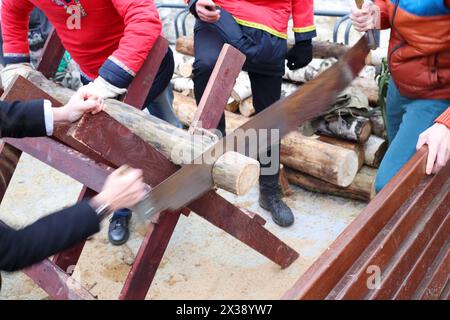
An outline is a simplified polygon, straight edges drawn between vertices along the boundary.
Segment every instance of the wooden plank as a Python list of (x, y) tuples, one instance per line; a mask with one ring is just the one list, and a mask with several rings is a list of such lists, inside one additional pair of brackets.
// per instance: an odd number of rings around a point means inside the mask
[(363, 298), (368, 299), (391, 299), (400, 286), (403, 280), (411, 269), (411, 268), (426, 245), (431, 239), (445, 218), (448, 214), (448, 209), (445, 205), (449, 203), (450, 199), (450, 182), (443, 187), (444, 192), (435, 198), (428, 208), (423, 214), (415, 229), (410, 233), (392, 259), (389, 265), (382, 271), (380, 288), (376, 290), (372, 290)]
[(193, 133), (196, 127), (201, 127), (205, 129), (216, 129), (222, 116), (224, 109), (231, 94), (235, 80), (239, 74), (245, 61), (245, 56), (238, 50), (228, 44), (225, 44), (222, 49), (198, 107), (192, 124), (189, 131)]
[(425, 146), (417, 152), (412, 158), (369, 204), (358, 216), (339, 236), (333, 243), (300, 278), (288, 292), (282, 298), (287, 299), (324, 299), (345, 274), (369, 244), (392, 217), (399, 208), (409, 197), (420, 183), (425, 175), (425, 166), (427, 154), (427, 150)]
[(52, 262), (47, 259), (23, 270), (24, 273), (28, 276), (54, 300), (92, 300), (96, 298), (91, 294), (72, 278)]
[(327, 299), (360, 299), (368, 292), (367, 283), (367, 279), (373, 275), (366, 272), (370, 266), (378, 266), (382, 271), (397, 251), (403, 241), (413, 229), (420, 217), (433, 199), (440, 191), (450, 174), (450, 166), (447, 166), (441, 174), (431, 177), (425, 178), (426, 182), (421, 184), (414, 193), (402, 206), (366, 249), (327, 297)]
[(402, 300), (411, 299), (412, 296), (416, 291), (421, 281), (425, 276), (430, 266), (441, 249), (445, 244), (448, 238), (449, 230), (448, 221), (445, 219), (439, 228), (418, 258), (415, 264), (403, 281), (397, 292), (393, 295), (393, 299), (398, 300)]
[(44, 74), (48, 78), (53, 78), (65, 53), (65, 49), (62, 44), (54, 28), (49, 34), (43, 49), (43, 53), (39, 61), (36, 69)]
[(164, 37), (160, 36), (149, 53), (144, 63), (128, 88), (128, 91), (123, 101), (128, 104), (140, 109), (144, 108), (145, 101), (164, 57), (169, 47), (169, 42)]
[(0, 203), (1, 203), (5, 195), (10, 182), (12, 178), (22, 153), (20, 150), (8, 144), (3, 140), (0, 139)]
[(97, 163), (79, 152), (72, 149), (48, 137), (41, 138), (6, 139), (7, 142), (19, 149), (29, 154), (35, 158), (51, 166), (57, 170), (71, 177), (81, 183), (98, 192), (100, 192), (106, 178), (113, 170), (113, 169), (105, 165)]
[[(74, 270), (74, 268), (77, 264), (80, 256), (84, 247), (86, 241), (83, 241), (57, 254), (52, 258), (52, 262), (67, 273), (71, 275)], [(83, 186), (79, 196), (78, 202), (88, 200), (94, 197), (99, 193), (85, 186)]]
[(147, 294), (161, 261), (179, 218), (181, 213), (177, 212), (172, 213), (166, 212), (162, 212), (156, 222), (149, 225), (149, 229), (141, 245), (135, 261), (128, 275), (119, 297), (120, 300), (143, 300)]
[(441, 295), (446, 285), (449, 280), (450, 274), (450, 240), (447, 240), (447, 243), (442, 248), (439, 254), (430, 268), (425, 278), (419, 286), (417, 293), (413, 297), (413, 299), (428, 300), (437, 300)]

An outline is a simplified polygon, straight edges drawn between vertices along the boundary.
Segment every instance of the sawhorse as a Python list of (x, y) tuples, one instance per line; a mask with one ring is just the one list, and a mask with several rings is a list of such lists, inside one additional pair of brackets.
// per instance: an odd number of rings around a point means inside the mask
[[(0, 172), (4, 178), (0, 190), (0, 201), (2, 200), (22, 152), (27, 153), (80, 182), (84, 185), (79, 199), (90, 198), (100, 191), (106, 177), (113, 169), (125, 164), (144, 170), (144, 181), (153, 187), (179, 169), (155, 149), (105, 113), (94, 116), (86, 115), (76, 125), (57, 127), (52, 138), (6, 139), (0, 146)], [(241, 210), (220, 196), (212, 190), (180, 211), (160, 214), (151, 223), (118, 299), (144, 299), (149, 289), (176, 225), (181, 214), (189, 215), (191, 210), (284, 268), (288, 266), (298, 258), (298, 253), (284, 243), (263, 227), (265, 220), (258, 215)], [(211, 77), (195, 118), (206, 129), (211, 129), (217, 126), (235, 81), (246, 58), (231, 46), (225, 45)], [(52, 261), (46, 260), (24, 270), (52, 299), (82, 299), (93, 298), (89, 292), (79, 286), (70, 285), (72, 281), (65, 271), (76, 265), (84, 246), (84, 242), (54, 256)], [(145, 63), (130, 86), (124, 102), (141, 109), (168, 47), (168, 41), (160, 37), (150, 53)], [(20, 76), (3, 94), (2, 99), (7, 101), (36, 99), (41, 98), (50, 99), (54, 106), (61, 106), (60, 102)], [(65, 51), (54, 31), (48, 38), (38, 69), (47, 77), (53, 76)], [(99, 139), (92, 130), (101, 124), (103, 138)]]

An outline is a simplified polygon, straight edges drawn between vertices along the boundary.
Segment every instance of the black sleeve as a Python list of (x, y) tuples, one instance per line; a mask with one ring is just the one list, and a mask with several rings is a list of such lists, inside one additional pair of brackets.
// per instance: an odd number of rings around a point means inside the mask
[(197, 18), (199, 18), (195, 9), (196, 2), (199, 0), (190, 0), (188, 6), (188, 8), (192, 15), (193, 15)]
[(0, 137), (10, 137), (14, 138), (31, 137), (45, 136), (46, 134), (45, 118), (44, 113), (44, 104), (43, 100), (33, 100), (26, 102), (8, 102), (0, 101)]
[(71, 247), (99, 231), (99, 219), (95, 211), (91, 208), (87, 202), (81, 202), (74, 206), (40, 219), (22, 230), (14, 230), (4, 225), (0, 225), (0, 270), (9, 271), (16, 271), (41, 261), (50, 256), (63, 250)]

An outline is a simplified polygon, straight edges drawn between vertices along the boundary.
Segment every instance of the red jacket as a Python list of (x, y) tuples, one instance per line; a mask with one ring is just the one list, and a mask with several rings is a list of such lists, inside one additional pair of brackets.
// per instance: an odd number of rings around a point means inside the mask
[[(311, 39), (316, 35), (316, 29), (314, 23), (314, 15), (313, 0), (214, 0), (215, 3), (229, 12), (236, 20), (239, 24), (263, 30), (281, 38), (287, 39), (288, 22), (290, 17), (293, 16), (293, 30), (296, 35), (296, 41)], [(197, 0), (184, 0), (192, 6), (193, 6)]]
[[(156, 7), (153, 0), (79, 0), (84, 10), (87, 15), (81, 18), (81, 24), (79, 29), (70, 29), (67, 24), (69, 16), (64, 7), (57, 4), (58, 0), (2, 0), (2, 21), (3, 45), (6, 64), (29, 61), (29, 49), (27, 39), (28, 17), (34, 6), (39, 7), (48, 18), (55, 28), (64, 46), (78, 64), (85, 75), (93, 80), (100, 74), (114, 85), (124, 88), (128, 86), (134, 76), (141, 67), (149, 52), (161, 32), (162, 27)], [(68, 5), (75, 5), (75, 0), (70, 0)], [(66, 0), (60, 0), (64, 4)]]
[[(392, 76), (401, 94), (409, 98), (434, 99), (450, 99), (450, 0), (430, 0), (426, 1), (408, 0), (376, 0), (375, 3), (380, 7), (381, 25), (382, 29), (391, 28), (391, 35), (389, 47), (389, 65)], [(444, 124), (450, 128), (450, 108), (435, 121)]]

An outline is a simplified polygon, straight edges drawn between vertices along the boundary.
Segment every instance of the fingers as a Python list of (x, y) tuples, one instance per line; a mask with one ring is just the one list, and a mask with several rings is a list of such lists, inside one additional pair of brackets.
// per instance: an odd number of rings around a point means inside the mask
[(196, 5), (196, 11), (198, 15), (201, 20), (209, 23), (213, 23), (219, 20), (220, 18), (220, 10), (211, 10), (211, 8), (215, 8), (216, 6), (214, 2), (210, 0), (201, 0), (203, 1), (198, 1)]
[(448, 148), (445, 148), (445, 146), (440, 146), (438, 149), (437, 156), (435, 164), (433, 168), (433, 173), (436, 173), (446, 165), (450, 155), (448, 153)]
[(433, 170), (437, 156), (438, 150), (437, 146), (434, 144), (428, 144), (429, 149), (428, 154), (426, 168), (426, 174), (430, 175), (431, 174), (433, 173)]
[(418, 150), (426, 143), (427, 139), (427, 133), (426, 131), (424, 132), (423, 133), (419, 135), (419, 137), (418, 141), (416, 145), (416, 150)]
[(97, 98), (96, 101), (96, 105), (91, 111), (92, 114), (94, 115), (100, 112), (105, 110), (105, 103), (103, 99), (99, 98)]
[(361, 10), (355, 7), (351, 9), (350, 19), (355, 29), (359, 32), (364, 32), (374, 28), (373, 18), (373, 4), (370, 2), (364, 2), (364, 3)]

